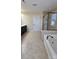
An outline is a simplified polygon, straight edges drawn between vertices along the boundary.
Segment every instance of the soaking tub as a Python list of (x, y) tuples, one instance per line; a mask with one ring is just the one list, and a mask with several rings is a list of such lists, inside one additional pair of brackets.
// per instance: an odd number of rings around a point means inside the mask
[(48, 58), (51, 59), (57, 59), (57, 35), (52, 33), (53, 34), (44, 34), (44, 44), (48, 54)]

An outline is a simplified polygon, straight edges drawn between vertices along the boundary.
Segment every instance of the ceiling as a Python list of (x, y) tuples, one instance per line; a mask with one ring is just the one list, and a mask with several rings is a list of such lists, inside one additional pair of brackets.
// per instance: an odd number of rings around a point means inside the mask
[[(51, 11), (55, 10), (57, 7), (57, 0), (22, 0), (21, 3), (21, 12), (38, 12)], [(23, 3), (23, 1), (24, 1), (24, 2)]]

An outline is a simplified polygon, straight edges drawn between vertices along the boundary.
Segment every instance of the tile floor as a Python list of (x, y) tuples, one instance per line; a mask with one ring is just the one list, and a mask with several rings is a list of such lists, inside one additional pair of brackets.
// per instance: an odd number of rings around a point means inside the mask
[(22, 49), (22, 57), (21, 55), (22, 58), (20, 59), (48, 59), (48, 56), (45, 48), (43, 42), (41, 38), (41, 32), (29, 32), (23, 36), (22, 41), (22, 47), (21, 45)]

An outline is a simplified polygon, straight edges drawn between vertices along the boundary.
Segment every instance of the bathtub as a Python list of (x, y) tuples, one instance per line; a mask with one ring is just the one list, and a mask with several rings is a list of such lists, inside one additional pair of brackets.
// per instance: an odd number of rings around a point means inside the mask
[[(51, 59), (57, 59), (57, 35), (55, 34), (44, 34), (44, 44), (48, 54), (48, 58)], [(49, 37), (47, 40), (47, 36), (53, 36), (53, 38)]]

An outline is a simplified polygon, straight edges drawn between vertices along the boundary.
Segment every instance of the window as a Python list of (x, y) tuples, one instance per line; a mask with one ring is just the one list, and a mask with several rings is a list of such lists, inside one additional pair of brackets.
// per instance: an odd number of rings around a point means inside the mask
[(56, 14), (52, 14), (51, 17), (51, 26), (55, 26), (56, 22)]

